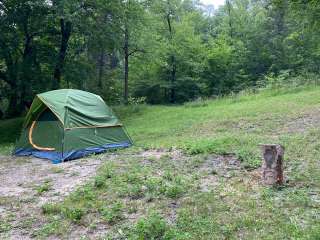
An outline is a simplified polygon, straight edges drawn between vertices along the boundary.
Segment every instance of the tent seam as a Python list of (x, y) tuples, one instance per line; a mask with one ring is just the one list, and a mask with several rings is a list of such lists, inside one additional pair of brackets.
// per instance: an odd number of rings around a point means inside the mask
[(61, 119), (53, 110), (50, 106), (46, 104), (44, 100), (38, 95), (36, 96), (42, 101), (44, 105), (48, 107), (51, 111), (58, 119), (62, 124), (62, 125), (64, 129), (64, 123)]
[(119, 124), (115, 125), (103, 125), (87, 126), (82, 126), (70, 128), (65, 128), (65, 130), (81, 129), (92, 128), (104, 128), (119, 127), (123, 127), (123, 125), (122, 124)]

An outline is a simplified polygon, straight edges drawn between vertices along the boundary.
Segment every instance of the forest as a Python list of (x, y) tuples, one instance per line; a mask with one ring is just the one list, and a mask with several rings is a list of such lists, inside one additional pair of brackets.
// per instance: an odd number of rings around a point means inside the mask
[(211, 5), (204, 5), (198, 0), (28, 0), (0, 0), (0, 118), (10, 118), (24, 114), (36, 94), (54, 89), (67, 88), (76, 88), (101, 95), (107, 103), (112, 105), (137, 103), (160, 104), (178, 104), (200, 98), (212, 98), (237, 93), (244, 90), (254, 91), (259, 88), (298, 85), (316, 83), (320, 70), (320, 2), (316, 0), (226, 0), (224, 5), (216, 9)]
[(320, 0), (0, 0), (0, 239), (70, 239), (149, 240), (266, 239), (319, 240), (320, 230)]

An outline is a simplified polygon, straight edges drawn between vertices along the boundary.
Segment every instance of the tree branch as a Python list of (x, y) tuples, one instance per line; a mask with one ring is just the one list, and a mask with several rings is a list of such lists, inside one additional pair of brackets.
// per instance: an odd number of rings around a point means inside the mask
[(146, 53), (147, 52), (143, 49), (136, 49), (132, 50), (128, 55), (130, 56), (133, 55), (138, 52), (142, 53)]

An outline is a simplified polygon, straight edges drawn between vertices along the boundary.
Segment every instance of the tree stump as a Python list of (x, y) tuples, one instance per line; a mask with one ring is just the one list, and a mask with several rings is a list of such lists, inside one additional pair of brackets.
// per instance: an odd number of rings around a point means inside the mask
[(283, 172), (283, 165), (284, 147), (278, 144), (263, 144), (261, 145), (262, 149), (263, 162), (262, 169), (262, 180), (264, 184), (269, 185), (282, 185), (284, 181)]

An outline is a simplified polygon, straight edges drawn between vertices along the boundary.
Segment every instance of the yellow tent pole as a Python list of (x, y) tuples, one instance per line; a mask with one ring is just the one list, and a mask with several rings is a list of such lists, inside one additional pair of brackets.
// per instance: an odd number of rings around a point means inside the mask
[(56, 149), (54, 148), (46, 148), (37, 146), (33, 141), (32, 136), (33, 130), (36, 123), (36, 121), (33, 121), (29, 131), (29, 136), (28, 134), (30, 144), (36, 149), (38, 150), (49, 151), (53, 151)]

